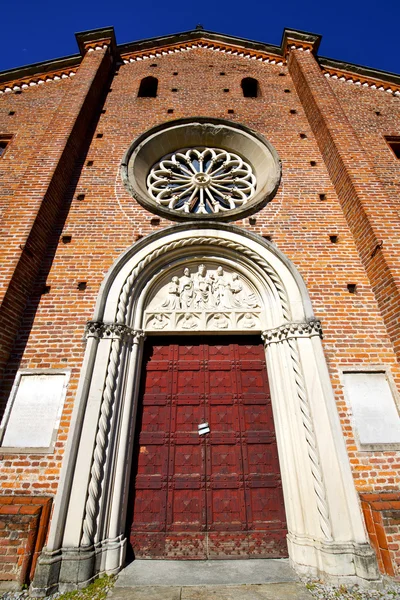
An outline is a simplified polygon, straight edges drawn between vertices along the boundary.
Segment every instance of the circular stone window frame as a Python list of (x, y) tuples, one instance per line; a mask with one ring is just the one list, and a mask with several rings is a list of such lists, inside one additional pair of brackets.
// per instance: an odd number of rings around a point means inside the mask
[[(195, 117), (188, 119), (181, 119), (168, 122), (150, 129), (135, 140), (124, 155), (121, 165), (121, 175), (124, 185), (132, 196), (147, 210), (172, 221), (205, 221), (209, 220), (232, 221), (244, 218), (263, 208), (276, 195), (281, 179), (281, 161), (275, 149), (263, 136), (242, 125), (221, 119)], [(243, 205), (234, 209), (207, 214), (188, 213), (167, 208), (159, 204), (150, 195), (147, 188), (147, 178), (150, 171), (164, 156), (183, 149), (206, 147), (219, 148), (237, 154), (251, 165), (256, 179), (256, 190), (252, 198)]]

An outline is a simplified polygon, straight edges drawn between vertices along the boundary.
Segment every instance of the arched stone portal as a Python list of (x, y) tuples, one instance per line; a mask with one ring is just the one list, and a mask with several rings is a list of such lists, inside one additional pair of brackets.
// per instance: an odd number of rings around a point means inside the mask
[[(261, 334), (265, 345), (288, 528), (288, 549), (292, 565), (299, 573), (354, 580), (372, 580), (378, 578), (375, 556), (368, 543), (352, 478), (321, 342), (321, 325), (314, 317), (304, 283), (294, 267), (272, 244), (234, 226), (199, 223), (195, 225), (174, 226), (154, 234), (134, 245), (112, 267), (101, 288), (93, 320), (87, 324), (87, 347), (48, 541), (39, 562), (32, 590), (39, 595), (60, 585), (61, 589), (87, 584), (98, 572), (117, 573), (124, 565), (126, 543), (125, 528), (128, 490), (143, 341), (146, 334), (165, 332), (186, 333), (225, 331)], [(186, 310), (173, 287), (173, 278), (182, 278), (186, 267), (193, 273), (202, 263), (216, 282), (219, 275), (225, 278), (221, 291), (229, 296), (223, 307), (215, 299)], [(245, 290), (246, 306), (232, 292), (235, 280)], [(185, 313), (195, 326), (184, 328)], [(164, 315), (165, 322), (158, 325), (156, 315)], [(221, 328), (221, 319), (229, 325)]]

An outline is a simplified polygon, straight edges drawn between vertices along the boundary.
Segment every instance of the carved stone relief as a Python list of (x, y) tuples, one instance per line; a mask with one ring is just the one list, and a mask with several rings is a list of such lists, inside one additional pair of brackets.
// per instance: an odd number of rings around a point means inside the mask
[(194, 263), (187, 267), (176, 269), (166, 278), (162, 282), (152, 295), (147, 305), (144, 318), (144, 326), (147, 331), (169, 331), (174, 330), (189, 331), (219, 331), (258, 330), (262, 329), (261, 316), (261, 301), (249, 282), (240, 274), (232, 269), (216, 264)]

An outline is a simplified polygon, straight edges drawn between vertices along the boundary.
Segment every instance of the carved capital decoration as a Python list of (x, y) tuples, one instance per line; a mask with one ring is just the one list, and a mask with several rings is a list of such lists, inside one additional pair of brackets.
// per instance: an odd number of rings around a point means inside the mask
[(88, 321), (85, 327), (85, 338), (108, 339), (117, 339), (123, 342), (132, 341), (136, 344), (144, 334), (143, 334), (142, 330), (134, 330), (126, 325), (119, 323), (106, 323), (99, 321)]
[(310, 320), (312, 321), (297, 323), (288, 323), (274, 329), (264, 331), (262, 334), (262, 338), (265, 346), (274, 343), (278, 343), (287, 340), (297, 338), (307, 338), (315, 336), (323, 338), (321, 322), (318, 320)]

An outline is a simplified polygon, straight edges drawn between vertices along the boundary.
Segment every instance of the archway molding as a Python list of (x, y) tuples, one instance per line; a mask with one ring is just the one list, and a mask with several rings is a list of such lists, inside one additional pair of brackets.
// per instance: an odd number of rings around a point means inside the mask
[(93, 319), (86, 326), (87, 344), (48, 541), (39, 560), (32, 591), (37, 595), (85, 585), (99, 573), (116, 573), (124, 566), (126, 546), (125, 531), (129, 481), (143, 342), (147, 333), (143, 316), (158, 282), (186, 266), (195, 267), (201, 263), (235, 270), (243, 281), (258, 293), (262, 316), (252, 332), (260, 334), (264, 339), (288, 528), (288, 547), (291, 563), (298, 573), (346, 581), (367, 581), (379, 578), (375, 556), (368, 542), (352, 477), (321, 341), (321, 324), (314, 316), (305, 284), (295, 267), (271, 242), (231, 225), (207, 223), (169, 227), (150, 236), (131, 247), (112, 266), (101, 287)]

